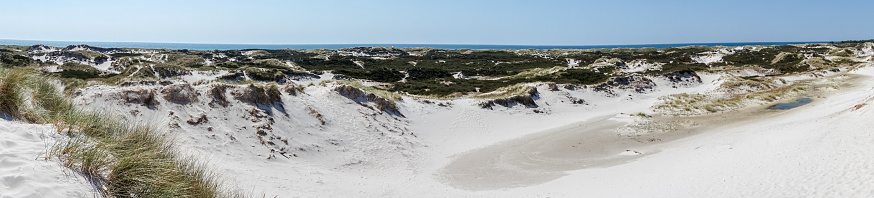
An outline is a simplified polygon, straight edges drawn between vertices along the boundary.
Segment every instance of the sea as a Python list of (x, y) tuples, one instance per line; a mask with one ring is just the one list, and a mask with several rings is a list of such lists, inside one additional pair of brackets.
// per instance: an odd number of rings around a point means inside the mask
[(178, 50), (182, 49), (197, 50), (270, 49), (337, 49), (357, 47), (373, 47), (380, 46), (385, 47), (412, 48), (423, 47), (445, 49), (602, 49), (625, 48), (665, 48), (689, 46), (735, 46), (758, 45), (782, 45), (795, 44), (826, 43), (829, 41), (793, 42), (747, 42), (725, 43), (686, 43), (664, 44), (642, 44), (620, 45), (493, 45), (471, 44), (214, 44), (192, 43), (163, 43), (141, 42), (101, 42), (79, 41), (52, 41), (0, 39), (0, 45), (11, 45), (30, 46), (38, 44), (57, 47), (65, 47), (71, 45), (78, 45), (83, 44), (91, 46), (106, 48), (134, 48), (157, 49), (171, 49)]

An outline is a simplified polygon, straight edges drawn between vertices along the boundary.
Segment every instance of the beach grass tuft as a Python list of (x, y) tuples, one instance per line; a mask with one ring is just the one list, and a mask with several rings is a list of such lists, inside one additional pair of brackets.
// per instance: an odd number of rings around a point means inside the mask
[(174, 141), (166, 134), (164, 129), (120, 119), (109, 114), (78, 109), (62, 92), (63, 88), (53, 79), (26, 70), (14, 69), (0, 69), (0, 112), (11, 118), (34, 123), (49, 123), (55, 125), (57, 132), (69, 137), (56, 143), (49, 151), (49, 156), (59, 158), (64, 165), (78, 171), (89, 178), (98, 190), (108, 197), (244, 197), (244, 195), (227, 190), (220, 181), (218, 175), (206, 168), (205, 164), (197, 158), (185, 155), (176, 149)]

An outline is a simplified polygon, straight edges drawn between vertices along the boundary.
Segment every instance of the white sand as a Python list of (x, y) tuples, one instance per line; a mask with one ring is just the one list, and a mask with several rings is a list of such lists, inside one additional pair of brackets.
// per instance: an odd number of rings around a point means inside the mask
[(50, 125), (42, 125), (26, 124), (0, 119), (0, 197), (5, 198), (32, 197), (98, 197), (99, 193), (95, 191), (86, 179), (76, 172), (65, 167), (56, 159), (45, 160), (45, 152), (54, 144), (58, 135), (54, 134), (55, 129)]

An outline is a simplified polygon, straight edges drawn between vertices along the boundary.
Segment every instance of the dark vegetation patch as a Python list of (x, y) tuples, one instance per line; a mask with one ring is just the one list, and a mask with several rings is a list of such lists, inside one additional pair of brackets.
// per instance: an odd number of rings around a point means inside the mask
[(413, 68), (406, 70), (407, 76), (408, 74), (407, 80), (411, 81), (415, 81), (428, 80), (438, 78), (447, 78), (452, 77), (452, 74), (448, 71), (442, 69), (432, 68)]
[(707, 65), (702, 63), (670, 63), (662, 66), (662, 70), (648, 71), (646, 72), (649, 74), (653, 74), (657, 75), (670, 73), (674, 72), (693, 71), (705, 71), (711, 68)]
[(304, 87), (299, 85), (293, 84), (290, 84), (286, 85), (284, 90), (290, 95), (292, 96), (296, 96), (299, 94), (305, 93), (304, 92)]
[(563, 84), (596, 84), (605, 81), (610, 76), (601, 73), (586, 69), (569, 69), (564, 71), (555, 73), (550, 75), (527, 78), (502, 79), (496, 80), (457, 79), (453, 78), (438, 78), (426, 80), (414, 81), (409, 81), (405, 83), (393, 83), (393, 87), (388, 90), (405, 92), (416, 95), (429, 95), (444, 96), (456, 93), (478, 92), (490, 92), (509, 85), (532, 82), (553, 82)]
[(694, 83), (702, 83), (702, 81), (700, 77), (695, 71), (688, 70), (685, 70), (681, 71), (676, 71), (664, 74), (662, 75), (665, 77), (670, 81), (673, 83), (693, 82)]
[(612, 77), (608, 81), (598, 85), (594, 87), (595, 91), (605, 92), (609, 94), (615, 94), (614, 90), (618, 89), (622, 89), (633, 90), (639, 93), (643, 93), (654, 90), (656, 84), (650, 79), (638, 74), (633, 74), (628, 76)]
[(267, 81), (280, 82), (285, 76), (282, 72), (276, 69), (267, 69), (250, 67), (245, 69), (245, 74), (249, 77), (254, 80), (263, 81)]
[(874, 39), (871, 39), (867, 40), (852, 40), (842, 41), (837, 43), (831, 42), (831, 44), (835, 45), (835, 46), (843, 48), (846, 47), (856, 47), (858, 48), (863, 46), (864, 44), (865, 43), (870, 42), (874, 42)]
[(160, 78), (168, 78), (185, 75), (191, 74), (191, 71), (183, 67), (178, 65), (164, 64), (156, 64), (151, 68), (158, 74)]
[(186, 121), (188, 124), (193, 125), (199, 125), (204, 123), (208, 123), (209, 121), (207, 117), (207, 116), (202, 114), (201, 116), (196, 118), (192, 118)]
[(202, 67), (206, 65), (205, 59), (199, 56), (194, 55), (182, 54), (172, 54), (167, 57), (166, 63), (170, 65), (174, 65), (183, 67), (194, 68), (198, 68)]
[(874, 42), (874, 39), (869, 39), (867, 40), (848, 40), (839, 42), (839, 44), (852, 43), (856, 44), (861, 43)]
[(138, 57), (143, 55), (144, 54), (130, 53), (114, 53), (109, 55), (114, 58), (132, 57)]
[(400, 81), (405, 76), (397, 70), (391, 69), (381, 68), (383, 69), (364, 70), (366, 71), (350, 70), (344, 69), (336, 70), (335, 72), (344, 76), (344, 77), (348, 77), (360, 79), (366, 79), (374, 81), (383, 82), (393, 82)]
[(57, 73), (63, 78), (68, 78), (85, 79), (89, 79), (98, 78), (102, 77), (98, 73), (85, 71), (75, 70), (65, 70)]
[[(821, 47), (827, 44), (768, 46), (760, 50), (742, 49), (723, 57), (724, 62), (707, 64), (693, 63), (691, 57), (718, 49), (704, 46), (692, 46), (661, 49), (652, 48), (630, 49), (554, 50), (461, 50), (422, 48), (401, 49), (389, 47), (360, 47), (335, 50), (301, 50), (285, 49), (252, 51), (248, 50), (158, 50), (166, 62), (138, 60), (139, 56), (151, 56), (117, 49), (76, 46), (94, 50), (49, 52), (45, 55), (60, 56), (85, 62), (103, 62), (110, 56), (116, 59), (111, 68), (123, 72), (117, 76), (88, 69), (69, 69), (56, 75), (63, 78), (90, 81), (116, 82), (128, 76), (147, 79), (168, 78), (189, 74), (191, 70), (205, 70), (216, 69), (231, 70), (231, 74), (221, 77), (222, 80), (239, 81), (250, 79), (258, 81), (284, 83), (289, 79), (316, 77), (312, 74), (330, 70), (340, 78), (353, 78), (388, 83), (379, 89), (420, 95), (443, 96), (472, 92), (488, 92), (514, 84), (536, 82), (551, 82), (560, 84), (589, 85), (602, 83), (619, 73), (614, 66), (585, 69), (589, 64), (605, 60), (621, 60), (613, 65), (622, 66), (636, 60), (662, 64), (662, 70), (651, 70), (643, 73), (653, 76), (703, 71), (722, 66), (754, 66), (777, 70), (783, 73), (794, 73), (808, 70), (809, 65), (804, 63), (804, 56), (852, 55), (851, 47), (858, 48), (870, 40), (842, 42), (830, 45), (847, 47), (847, 50), (835, 51)], [(17, 52), (4, 48), (0, 53), (0, 64), (6, 67), (14, 66), (41, 65), (36, 61), (23, 56), (24, 52)], [(515, 75), (534, 69), (543, 69), (565, 66), (570, 58), (579, 63), (578, 69), (571, 68), (548, 74), (539, 74), (535, 76)], [(823, 61), (830, 66), (856, 63), (851, 60)], [(456, 79), (452, 75), (459, 72), (468, 78)], [(777, 61), (773, 61), (782, 53), (789, 54)], [(207, 60), (216, 63), (206, 67)], [(40, 46), (31, 46), (35, 51)], [(294, 66), (287, 65), (290, 61)]]
[(408, 53), (398, 48), (392, 47), (355, 47), (353, 48), (349, 48), (339, 49), (340, 52), (354, 53), (365, 56), (392, 56), (405, 55)]
[(306, 52), (298, 50), (284, 49), (280, 49), (276, 50), (263, 50), (267, 53), (256, 56), (257, 59), (273, 59), (293, 61), (297, 61), (310, 58), (318, 55), (319, 54)]
[(236, 73), (231, 73), (218, 77), (218, 79), (228, 81), (241, 81), (246, 79), (244, 74), (242, 72), (238, 72)]
[[(727, 64), (736, 66), (755, 65), (770, 69), (776, 69), (784, 73), (793, 73), (806, 70), (808, 68), (800, 67), (800, 62), (803, 61), (803, 56), (797, 53), (803, 52), (802, 48), (794, 46), (786, 45), (784, 46), (771, 46), (767, 48), (756, 51), (748, 50), (750, 49), (739, 50), (732, 54), (724, 56), (723, 59)], [(781, 52), (792, 53), (792, 54), (786, 56), (778, 62), (772, 64), (772, 60), (773, 62)]]
[(72, 50), (76, 48), (84, 49), (85, 50), (74, 51), (77, 52), (86, 52), (107, 53), (118, 53), (124, 51), (124, 50), (117, 48), (104, 48), (92, 46), (82, 44), (80, 45), (70, 45), (64, 48), (66, 50)]
[[(707, 65), (692, 63), (690, 57), (699, 53), (710, 51), (710, 47), (685, 47), (660, 50), (655, 48), (637, 49), (610, 49), (591, 51), (580, 51), (551, 58), (539, 56), (515, 53), (507, 50), (454, 50), (428, 49), (419, 56), (400, 54), (387, 59), (375, 59), (368, 57), (361, 57), (332, 55), (325, 57), (296, 57), (296, 64), (311, 71), (329, 70), (347, 77), (392, 83), (391, 91), (407, 92), (411, 94), (444, 96), (455, 93), (476, 92), (489, 92), (509, 85), (530, 82), (553, 82), (565, 84), (594, 84), (604, 82), (615, 67), (599, 68), (599, 72), (586, 69), (570, 69), (550, 75), (517, 79), (485, 80), (452, 78), (453, 73), (460, 72), (467, 76), (490, 76), (495, 77), (510, 76), (535, 68), (548, 68), (565, 65), (564, 59), (573, 59), (581, 61), (580, 65), (588, 65), (602, 58), (618, 58), (624, 60), (645, 59), (649, 62), (667, 63), (664, 70), (653, 72), (657, 74), (688, 70), (697, 71), (709, 69)], [(363, 67), (355, 64), (355, 60), (363, 63)], [(406, 76), (406, 82), (398, 82)]]
[(276, 69), (280, 69), (284, 70), (289, 69), (288, 66), (277, 63), (279, 62), (269, 61), (259, 61), (245, 60), (240, 61), (227, 61), (218, 63), (217, 66), (220, 67), (232, 69), (245, 68), (251, 67), (258, 68)]
[(116, 74), (105, 74), (95, 68), (88, 65), (81, 64), (73, 62), (69, 62), (62, 65), (58, 66), (58, 68), (64, 70), (56, 73), (63, 78), (88, 79), (104, 78), (108, 78), (116, 76)]
[(22, 67), (34, 63), (34, 61), (30, 58), (24, 56), (13, 54), (8, 50), (7, 50), (3, 52), (0, 52), (0, 66), (7, 67)]

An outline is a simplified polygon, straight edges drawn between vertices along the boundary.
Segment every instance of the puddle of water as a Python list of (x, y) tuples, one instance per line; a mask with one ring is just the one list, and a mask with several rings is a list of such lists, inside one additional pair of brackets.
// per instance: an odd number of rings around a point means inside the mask
[(795, 102), (787, 103), (780, 103), (770, 108), (772, 109), (777, 109), (782, 110), (795, 108), (809, 103), (812, 102), (812, 99), (808, 98), (799, 98), (801, 99), (797, 99)]

